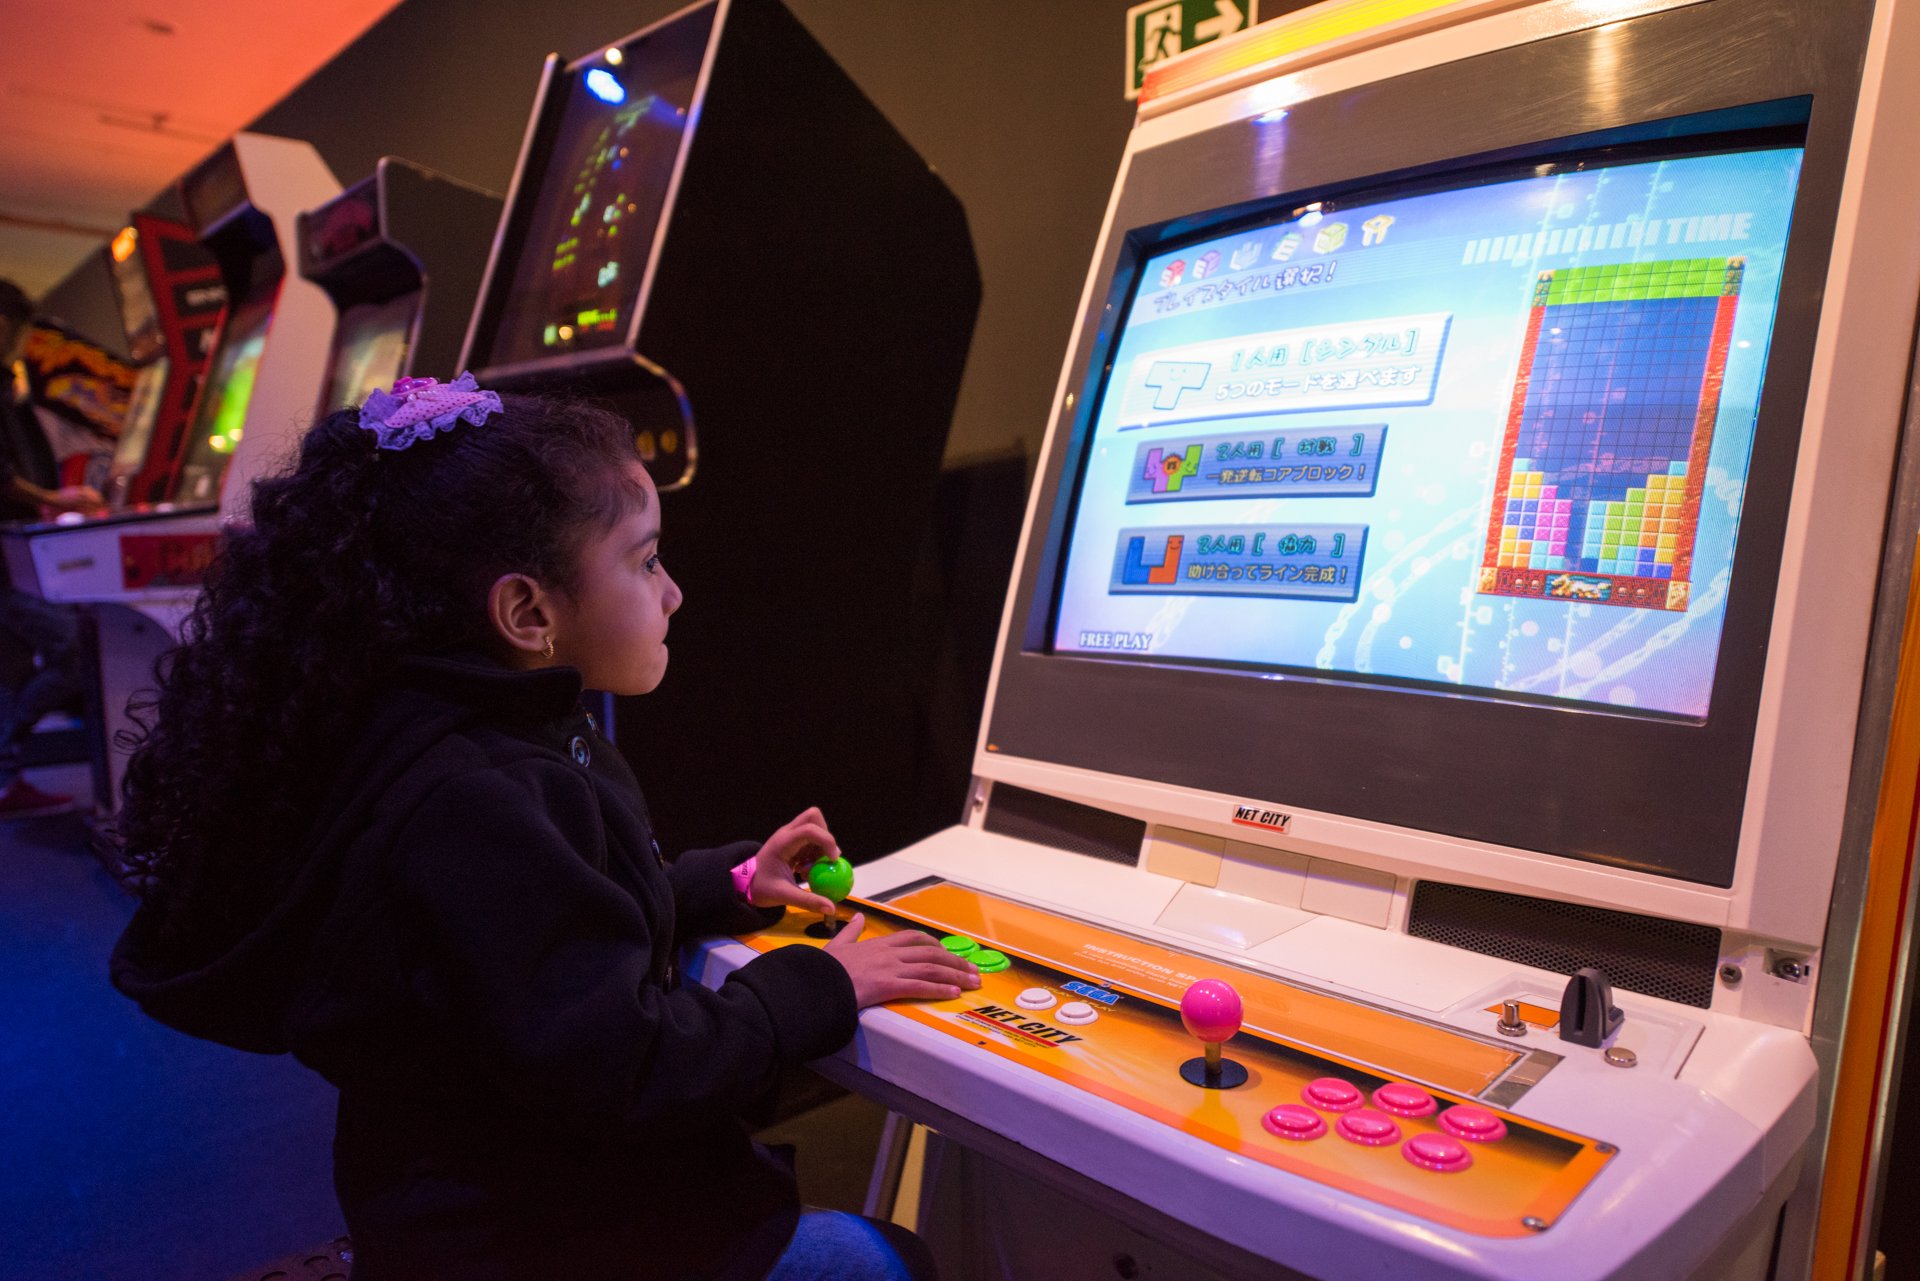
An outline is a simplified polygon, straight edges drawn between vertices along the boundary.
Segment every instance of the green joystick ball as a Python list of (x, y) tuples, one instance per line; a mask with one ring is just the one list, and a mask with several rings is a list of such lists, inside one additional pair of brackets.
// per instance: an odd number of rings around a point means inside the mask
[[(808, 871), (808, 887), (837, 905), (848, 896), (853, 886), (854, 873), (852, 864), (842, 856), (817, 860)], [(824, 918), (807, 927), (806, 934), (816, 938), (833, 938), (843, 925), (836, 915)]]

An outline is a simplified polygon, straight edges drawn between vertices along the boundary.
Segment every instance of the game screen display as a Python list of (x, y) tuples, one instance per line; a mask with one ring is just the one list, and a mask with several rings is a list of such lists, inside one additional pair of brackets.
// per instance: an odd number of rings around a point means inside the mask
[(159, 352), (162, 342), (158, 312), (143, 262), (133, 248), (136, 238), (130, 227), (113, 241), (112, 272), (119, 299), (123, 325), (130, 355), (138, 362), (149, 361)]
[(134, 387), (120, 436), (108, 467), (104, 493), (109, 505), (117, 510), (129, 502), (131, 482), (144, 465), (170, 373), (171, 360), (162, 356), (141, 370)]
[(1790, 147), (1586, 166), (1327, 209), (1309, 205), (1266, 224), (1154, 254), (1142, 266), (1095, 413), (1055, 603), (1053, 652), (1267, 670), (1319, 671), (1678, 718), (1703, 719), (1709, 703), (1801, 149)]
[(275, 295), (247, 300), (233, 311), (223, 329), (220, 342), (196, 403), (188, 448), (173, 501), (194, 503), (217, 501), (227, 460), (241, 439), (259, 362), (273, 314)]
[[(390, 387), (402, 372), (421, 295), (416, 290), (379, 303), (363, 303), (350, 306), (340, 314), (327, 398), (323, 413), (361, 405), (373, 389)], [(427, 371), (444, 378), (451, 378), (454, 371)]]
[(163, 356), (141, 370), (134, 387), (120, 437), (116, 445), (112, 465), (115, 472), (129, 472), (138, 470), (144, 460), (169, 374), (171, 362)]
[(617, 345), (624, 340), (682, 140), (711, 29), (712, 8), (666, 24), (615, 48), (618, 58), (599, 57), (574, 70), (567, 105), (547, 162), (486, 365), (500, 366)]

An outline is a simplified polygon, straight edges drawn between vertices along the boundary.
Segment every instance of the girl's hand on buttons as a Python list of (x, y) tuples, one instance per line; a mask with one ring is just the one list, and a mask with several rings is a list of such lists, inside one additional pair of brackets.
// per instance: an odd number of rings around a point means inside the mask
[(939, 1000), (956, 998), (965, 990), (977, 989), (981, 983), (978, 972), (970, 962), (949, 952), (932, 936), (912, 929), (866, 940), (860, 938), (865, 925), (864, 913), (856, 913), (824, 950), (842, 963), (852, 980), (859, 1009), (899, 999)]

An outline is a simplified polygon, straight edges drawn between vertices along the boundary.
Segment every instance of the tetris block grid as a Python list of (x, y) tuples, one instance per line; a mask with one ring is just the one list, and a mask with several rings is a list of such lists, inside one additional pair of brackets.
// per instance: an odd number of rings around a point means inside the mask
[(1702, 491), (1745, 259), (1734, 256), (1542, 271), (1538, 277), (1507, 421), (1480, 575), (1480, 593), (1565, 599), (1643, 608), (1686, 610)]

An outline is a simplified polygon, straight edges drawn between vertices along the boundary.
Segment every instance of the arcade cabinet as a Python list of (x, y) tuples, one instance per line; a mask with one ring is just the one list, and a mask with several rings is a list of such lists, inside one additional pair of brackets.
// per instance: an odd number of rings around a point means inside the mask
[(362, 404), (373, 389), (388, 387), (401, 376), (417, 373), (451, 381), (501, 208), (500, 197), (390, 155), (379, 160), (374, 174), (330, 202), (299, 216), (301, 274), (326, 290), (339, 315), (317, 417)]
[(122, 321), (126, 351), (139, 370), (108, 466), (92, 481), (104, 496), (117, 493), (123, 498), (132, 476), (143, 460), (172, 366), (164, 340), (157, 298), (140, 255), (139, 230), (130, 223), (108, 244), (111, 275)]
[[(1920, 645), (1906, 629), (1920, 478), (1903, 419), (1920, 287), (1915, 136), (1920, 13), (1872, 0), (1375, 4), (1332, 0), (1168, 62), (1150, 75), (1097, 248), (1040, 460), (961, 823), (860, 870), (848, 902), (882, 929), (923, 928), (976, 957), (986, 985), (958, 999), (867, 1011), (854, 1046), (819, 1069), (910, 1118), (917, 1193), (901, 1200), (952, 1276), (1757, 1278), (1857, 1277), (1871, 1153), (1860, 1141), (1889, 987), (1868, 984), (1867, 885), (1904, 910), (1919, 741)], [(761, 947), (812, 944), (800, 913), (762, 937), (705, 946), (688, 971), (713, 984)], [(1832, 1086), (1857, 1061), (1858, 1096)]]
[(172, 378), (173, 363), (170, 357), (161, 355), (141, 368), (132, 391), (120, 435), (99, 489), (110, 509), (124, 509), (134, 478), (142, 466), (165, 401), (168, 384)]
[(114, 277), (120, 292), (130, 351), (143, 366), (102, 492), (110, 508), (117, 511), (131, 506), (147, 472), (153, 438), (174, 439), (182, 429), (212, 350), (226, 298), (218, 264), (186, 224), (138, 212), (113, 243)]
[(118, 232), (107, 246), (110, 277), (122, 324), (124, 352), (135, 365), (143, 367), (164, 354), (156, 299), (146, 275), (145, 265), (138, 256), (139, 231), (130, 223)]
[(310, 143), (242, 132), (182, 180), (181, 196), (197, 233), (219, 261), (230, 300), (207, 376), (186, 433), (171, 449), (176, 461), (165, 491), (154, 497), (180, 506), (217, 505), (222, 517), (244, 517), (252, 479), (277, 467), (286, 449), (309, 426), (329, 352), (336, 317), (325, 292), (289, 268), (298, 261), (297, 215), (339, 195), (340, 186)]
[(768, 832), (817, 803), (848, 850), (876, 852), (910, 840), (916, 719), (909, 581), (929, 530), (934, 487), (978, 300), (978, 277), (963, 212), (950, 190), (777, 0), (709, 0), (568, 63), (550, 57), (461, 364), (489, 388), (592, 395), (617, 408), (634, 424), (637, 448), (662, 492), (663, 560), (687, 598), (672, 622), (672, 668), (656, 693), (619, 704), (618, 740), (645, 786), (664, 844), (681, 849)]
[(302, 141), (241, 132), (181, 180), (181, 195), (194, 231), (218, 262), (228, 301), (208, 366), (183, 432), (172, 437), (153, 436), (142, 477), (158, 474), (155, 459), (167, 459), (164, 473), (133, 507), (99, 519), (21, 527), (0, 537), (14, 586), (51, 600), (91, 606), (97, 623), (103, 738), (96, 753), (95, 800), (104, 812), (114, 805), (125, 755), (114, 745), (130, 694), (151, 685), (154, 660), (171, 645), (214, 553), (222, 520), (245, 518), (251, 480), (279, 463), (286, 450), (311, 421), (333, 334), (334, 310), (323, 290), (286, 269), (297, 260), (296, 216), (339, 194), (339, 186), (313, 147)]

